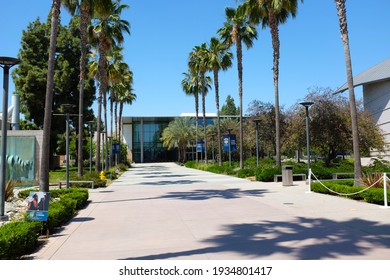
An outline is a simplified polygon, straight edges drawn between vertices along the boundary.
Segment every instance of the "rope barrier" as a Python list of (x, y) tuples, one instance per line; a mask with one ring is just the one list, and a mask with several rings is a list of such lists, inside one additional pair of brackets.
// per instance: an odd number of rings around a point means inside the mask
[(309, 172), (309, 191), (311, 187), (311, 174), (315, 179), (316, 181), (320, 183), (321, 187), (322, 186), (330, 192), (334, 193), (338, 195), (345, 196), (351, 196), (359, 194), (368, 190), (377, 184), (382, 180), (383, 180), (384, 184), (383, 183), (384, 193), (384, 208), (388, 208), (387, 191), (387, 180), (389, 180), (386, 173), (382, 174), (384, 175), (378, 179), (378, 180), (368, 187), (365, 188), (357, 192), (353, 193), (340, 193), (333, 190), (324, 185), (315, 175), (310, 169)]

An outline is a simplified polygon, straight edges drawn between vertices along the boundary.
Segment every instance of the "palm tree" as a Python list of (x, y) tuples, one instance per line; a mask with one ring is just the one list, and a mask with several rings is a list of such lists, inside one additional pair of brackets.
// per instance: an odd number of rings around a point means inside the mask
[[(97, 134), (100, 135), (101, 129), (101, 115), (103, 96), (105, 101), (108, 86), (107, 65), (107, 55), (112, 46), (122, 43), (124, 39), (123, 32), (130, 34), (130, 26), (129, 22), (120, 18), (120, 15), (123, 9), (129, 7), (128, 5), (120, 4), (120, 2), (115, 2), (110, 5), (110, 9), (107, 11), (98, 11), (90, 30), (91, 37), (96, 39), (98, 46), (99, 58), (98, 69), (99, 95), (98, 99)], [(96, 157), (96, 163), (95, 170), (99, 172), (100, 164), (100, 152), (97, 148)], [(97, 137), (97, 147), (100, 147), (100, 137)], [(105, 134), (106, 138), (107, 134)]]
[(278, 166), (281, 166), (281, 160), (280, 117), (279, 94), (279, 68), (280, 50), (279, 29), (279, 25), (285, 23), (290, 15), (294, 18), (297, 12), (298, 0), (247, 0), (244, 4), (252, 22), (257, 24), (261, 22), (263, 28), (268, 27), (270, 28), (273, 50), (274, 93), (275, 95), (275, 125), (276, 133), (275, 137), (276, 145), (276, 162)]
[(206, 113), (205, 98), (207, 91), (207, 84), (206, 72), (210, 70), (210, 64), (208, 58), (208, 52), (207, 47), (205, 42), (199, 46), (195, 46), (189, 56), (189, 68), (191, 68), (198, 72), (200, 76), (201, 87), (202, 101), (203, 123), (204, 141), (204, 145), (205, 161), (206, 165), (208, 163), (207, 154), (207, 147), (206, 124)]
[(352, 132), (353, 143), (354, 165), (354, 184), (359, 186), (362, 176), (362, 170), (360, 154), (359, 136), (358, 129), (358, 120), (357, 116), (354, 90), (352, 69), (349, 42), (346, 11), (345, 0), (335, 0), (339, 21), (341, 36), (344, 48), (344, 52), (346, 63), (347, 80), (349, 93), (349, 101), (351, 114)]
[(41, 157), (40, 180), (40, 191), (45, 192), (49, 192), (49, 174), (50, 164), (49, 166), (50, 158), (50, 142), (51, 122), (53, 99), (54, 77), (55, 58), (58, 28), (59, 19), (61, 4), (61, 0), (52, 0), (51, 19), (51, 24), (50, 41), (47, 80), (45, 102), (44, 119), (43, 132), (42, 153)]
[(183, 117), (181, 118), (175, 118), (175, 120), (169, 123), (169, 124), (163, 131), (161, 139), (163, 142), (163, 146), (171, 149), (177, 145), (179, 153), (179, 159), (178, 157), (179, 162), (186, 162), (186, 148), (188, 143), (193, 137), (194, 130), (193, 125), (193, 120), (188, 117)]
[(217, 31), (224, 43), (230, 46), (234, 44), (236, 45), (237, 64), (238, 70), (238, 87), (240, 103), (240, 168), (244, 168), (243, 153), (243, 117), (242, 110), (243, 106), (242, 101), (243, 91), (242, 87), (243, 79), (242, 54), (242, 41), (249, 50), (253, 45), (253, 40), (257, 38), (257, 32), (255, 27), (249, 23), (249, 19), (245, 11), (245, 8), (242, 4), (235, 9), (230, 7), (225, 8), (226, 20), (224, 26)]
[(79, 93), (79, 124), (78, 132), (79, 130), (78, 139), (78, 175), (80, 178), (83, 174), (83, 137), (84, 125), (83, 121), (84, 99), (84, 89), (86, 72), (88, 35), (88, 26), (91, 21), (91, 17), (93, 16), (94, 10), (102, 11), (106, 11), (111, 3), (111, 0), (63, 0), (63, 4), (69, 11), (73, 15), (75, 15), (77, 11), (80, 15), (80, 45), (81, 51), (80, 64)]
[(122, 136), (122, 116), (123, 112), (124, 104), (128, 104), (131, 105), (136, 99), (137, 95), (133, 92), (134, 90), (132, 86), (133, 80), (133, 73), (129, 69), (129, 73), (126, 74), (128, 80), (129, 80), (128, 86), (125, 86), (125, 90), (121, 91), (116, 97), (119, 104), (119, 116), (118, 121), (119, 125), (118, 134), (119, 144), (121, 144)]
[(221, 137), (220, 120), (219, 97), (219, 78), (218, 74), (221, 69), (226, 70), (232, 66), (232, 61), (233, 55), (228, 49), (227, 45), (220, 42), (218, 38), (213, 37), (210, 41), (209, 46), (209, 57), (210, 63), (214, 76), (215, 98), (216, 102), (217, 118), (217, 135), (218, 139), (217, 142), (219, 158), (219, 165), (222, 166), (222, 152)]
[[(193, 95), (195, 99), (195, 141), (197, 144), (198, 140), (198, 125), (199, 103), (199, 77), (198, 72), (193, 69), (192, 70), (189, 66), (189, 72), (187, 73), (182, 73), (184, 76), (183, 80), (181, 81), (181, 85), (184, 92), (188, 95)], [(196, 151), (196, 162), (198, 162), (198, 154)]]

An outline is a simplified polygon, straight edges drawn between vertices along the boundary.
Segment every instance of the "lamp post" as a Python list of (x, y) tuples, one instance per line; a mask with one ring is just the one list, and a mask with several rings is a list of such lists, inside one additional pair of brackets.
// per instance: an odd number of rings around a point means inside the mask
[(63, 104), (62, 107), (66, 114), (66, 187), (68, 190), (69, 186), (69, 132), (70, 114), (70, 110), (74, 108), (76, 106), (72, 104)]
[(215, 159), (214, 146), (214, 138), (216, 134), (214, 133), (211, 134), (212, 140), (212, 162), (215, 163)]
[(309, 191), (310, 189), (311, 174), (310, 155), (310, 149), (309, 124), (309, 107), (315, 103), (311, 101), (304, 101), (299, 103), (305, 107), (306, 113), (306, 132), (307, 150), (307, 155), (308, 173), (308, 177)]
[(256, 128), (256, 158), (257, 168), (259, 165), (259, 139), (258, 141), (259, 135), (259, 125), (260, 119), (254, 119), (253, 121), (255, 122)]
[(102, 141), (102, 162), (101, 166), (102, 164), (102, 169), (100, 170), (104, 171), (104, 167), (105, 163), (104, 160), (105, 156), (104, 152), (105, 154), (104, 144), (105, 146), (104, 139), (104, 133), (105, 135), (106, 131), (101, 131)]
[(0, 180), (0, 220), (8, 220), (8, 216), (5, 215), (5, 193), (6, 171), (6, 149), (7, 145), (8, 115), (7, 116), (8, 110), (8, 98), (9, 76), (9, 69), (14, 66), (20, 63), (19, 59), (8, 57), (0, 57), (0, 65), (3, 69), (3, 97), (2, 124), (1, 131), (2, 129), (1, 136), (1, 157)]
[(90, 148), (89, 165), (89, 170), (91, 174), (92, 171), (92, 124), (95, 122), (93, 121), (88, 121), (89, 130), (90, 138)]
[(107, 153), (109, 157), (109, 170), (112, 166), (112, 136), (107, 136), (107, 138), (109, 143), (109, 147), (110, 147), (108, 151), (107, 149)]
[(229, 159), (229, 167), (231, 167), (231, 131), (234, 129), (230, 128), (227, 128), (228, 132), (229, 140), (228, 138), (228, 143)]

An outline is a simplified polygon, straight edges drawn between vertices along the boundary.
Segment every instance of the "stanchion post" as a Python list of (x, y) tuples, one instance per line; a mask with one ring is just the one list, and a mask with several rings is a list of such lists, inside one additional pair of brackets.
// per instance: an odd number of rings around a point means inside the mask
[(311, 193), (311, 176), (312, 172), (310, 167), (308, 173), (308, 182), (307, 180), (308, 184), (308, 189), (307, 193)]

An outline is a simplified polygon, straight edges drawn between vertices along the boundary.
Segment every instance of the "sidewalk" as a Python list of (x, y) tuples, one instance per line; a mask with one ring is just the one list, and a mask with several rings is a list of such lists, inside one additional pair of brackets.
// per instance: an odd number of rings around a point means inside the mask
[(253, 182), (247, 180), (190, 169), (171, 163), (156, 163), (154, 164), (137, 164), (107, 188), (90, 190), (90, 204), (84, 209), (61, 231), (51, 236), (45, 245), (32, 255), (30, 259), (75, 260), (114, 260), (118, 259), (135, 260), (174, 259), (206, 260), (219, 259), (241, 260), (258, 259), (284, 260), (297, 259), (366, 259), (390, 259), (390, 209), (384, 209), (376, 205), (359, 202), (347, 199), (307, 192), (308, 186), (303, 182), (296, 182), (292, 187), (283, 187), (281, 183), (271, 183)]

